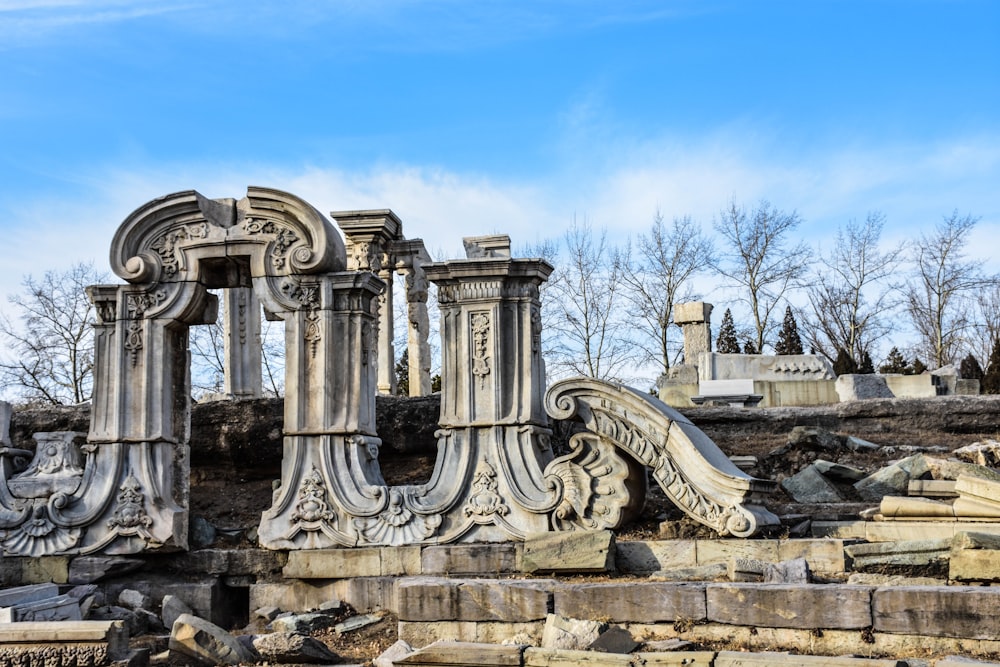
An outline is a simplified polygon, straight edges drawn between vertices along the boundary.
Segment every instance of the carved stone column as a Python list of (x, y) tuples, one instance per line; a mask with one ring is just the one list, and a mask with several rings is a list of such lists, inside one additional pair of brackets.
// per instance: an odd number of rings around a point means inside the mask
[(235, 398), (259, 398), (262, 394), (262, 360), (260, 302), (251, 287), (237, 287), (224, 290), (224, 377), (224, 393)]
[(407, 303), (407, 347), (409, 367), (409, 396), (424, 396), (431, 394), (431, 352), (429, 342), (429, 334), (430, 324), (427, 305), (428, 293), (428, 283), (424, 268), (431, 260), (421, 239), (395, 241), (393, 245), (393, 254), (396, 258), (396, 270), (404, 277)]
[(344, 233), (347, 249), (347, 266), (348, 270), (371, 271), (387, 284), (377, 303), (378, 346), (377, 350), (378, 392), (382, 394), (392, 394), (396, 393), (394, 337), (394, 322), (392, 276), (395, 262), (391, 254), (391, 242), (402, 237), (402, 222), (390, 209), (352, 211), (333, 211), (331, 215)]

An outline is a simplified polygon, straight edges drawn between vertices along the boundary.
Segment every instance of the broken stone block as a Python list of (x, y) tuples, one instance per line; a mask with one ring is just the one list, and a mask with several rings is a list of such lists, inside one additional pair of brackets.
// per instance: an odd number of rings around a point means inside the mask
[(943, 480), (957, 480), (962, 476), (996, 482), (1000, 483), (1000, 472), (992, 468), (956, 460), (935, 457), (925, 456), (926, 463), (934, 479)]
[(851, 451), (868, 450), (870, 451), (880, 449), (880, 445), (854, 436), (846, 436), (844, 443), (844, 446)]
[(402, 639), (398, 640), (381, 654), (373, 659), (373, 667), (394, 667), (397, 661), (410, 655), (414, 650), (410, 644)]
[(732, 557), (727, 564), (727, 574), (730, 581), (737, 582), (758, 582), (763, 580), (764, 574), (767, 568), (770, 564), (766, 561), (750, 558), (744, 558)]
[(641, 644), (635, 641), (630, 632), (624, 628), (615, 626), (610, 628), (598, 636), (586, 649), (605, 653), (622, 654), (629, 654), (636, 650)]
[(707, 565), (658, 571), (649, 575), (649, 581), (678, 582), (716, 581), (728, 576), (728, 568), (726, 563), (715, 563)]
[(799, 450), (806, 449), (815, 450), (838, 451), (843, 445), (845, 437), (819, 428), (806, 426), (795, 426), (788, 437), (787, 443), (794, 449)]
[(353, 616), (333, 626), (335, 631), (339, 635), (358, 630), (365, 627), (378, 623), (384, 618), (384, 614), (378, 613), (371, 613), (367, 614)]
[(856, 571), (876, 570), (881, 571), (889, 567), (901, 568), (917, 567), (946, 562), (949, 557), (951, 548), (951, 538), (871, 543), (856, 544), (845, 547), (845, 553), (853, 560), (852, 569)]
[(607, 623), (559, 616), (555, 614), (549, 614), (546, 618), (542, 640), (542, 648), (566, 650), (583, 650), (599, 637), (608, 627)]
[(337, 623), (336, 616), (326, 612), (313, 612), (308, 613), (277, 617), (272, 621), (271, 626), (274, 632), (307, 634), (333, 626)]
[(269, 622), (276, 618), (281, 612), (281, 608), (274, 606), (264, 606), (253, 611), (253, 616), (257, 618), (261, 618)]
[(186, 603), (176, 596), (168, 594), (163, 597), (161, 605), (161, 619), (164, 627), (172, 628), (175, 621), (183, 614), (193, 614), (192, 610)]
[(0, 607), (9, 607), (14, 605), (27, 603), (57, 596), (59, 593), (58, 586), (52, 583), (41, 583), (29, 585), (9, 588), (0, 591)]
[(952, 455), (963, 461), (983, 466), (995, 468), (1000, 467), (1000, 441), (991, 439), (987, 439), (952, 451)]
[(951, 480), (911, 480), (908, 485), (907, 491), (907, 495), (911, 497), (952, 498), (957, 497), (957, 493), (955, 490), (955, 481)]
[(840, 463), (818, 459), (811, 464), (821, 474), (826, 478), (840, 482), (853, 484), (867, 476), (866, 472), (860, 469)]
[(425, 665), (429, 666), (450, 665), (481, 665), (485, 667), (520, 667), (525, 647), (521, 645), (509, 645), (447, 641), (437, 641), (396, 661), (395, 665)]
[(807, 561), (803, 558), (792, 559), (774, 564), (768, 564), (763, 573), (763, 579), (765, 583), (804, 584), (809, 583), (811, 576), (810, 569)]
[(797, 503), (831, 503), (842, 502), (844, 498), (832, 483), (813, 465), (809, 465), (798, 473), (781, 481), (781, 486)]
[(149, 596), (133, 589), (123, 589), (118, 596), (118, 601), (119, 605), (126, 608), (134, 611), (140, 609), (149, 609), (151, 602)]
[(259, 658), (238, 641), (235, 637), (218, 626), (198, 617), (188, 614), (183, 614), (173, 624), (169, 641), (169, 651), (208, 665), (234, 665), (244, 662), (254, 662)]
[(1000, 536), (985, 533), (965, 532), (960, 532), (953, 538), (949, 563), (949, 579), (956, 581), (1000, 581)]
[(593, 573), (613, 571), (615, 566), (615, 537), (609, 529), (599, 531), (570, 531), (529, 535), (525, 540), (523, 555), (523, 570), (530, 573), (534, 572)]
[(78, 599), (68, 595), (60, 595), (28, 602), (24, 602), (0, 608), (0, 623), (52, 621), (77, 621), (82, 620)]
[(299, 663), (314, 664), (334, 664), (342, 661), (341, 656), (331, 650), (322, 642), (312, 637), (300, 634), (276, 632), (253, 637), (252, 645), (261, 658), (267, 661), (282, 664), (295, 664)]
[(835, 387), (841, 402), (882, 398), (894, 398), (894, 394), (889, 388), (883, 376), (872, 374), (845, 374), (837, 377)]
[(141, 559), (115, 556), (79, 556), (72, 559), (69, 564), (68, 575), (68, 583), (79, 584), (95, 583), (110, 578), (121, 576), (142, 569), (146, 563)]
[(963, 474), (956, 479), (955, 490), (959, 497), (954, 501), (954, 509), (956, 516), (963, 517), (990, 518), (1000, 518), (1000, 482), (985, 479)]
[(898, 461), (875, 472), (853, 485), (863, 500), (878, 501), (884, 496), (899, 495), (905, 495), (910, 480), (919, 478), (931, 472), (926, 457), (919, 454)]

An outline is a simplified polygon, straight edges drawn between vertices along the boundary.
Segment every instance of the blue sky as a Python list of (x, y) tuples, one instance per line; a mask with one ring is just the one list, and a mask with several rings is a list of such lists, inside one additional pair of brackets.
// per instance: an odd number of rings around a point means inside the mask
[(837, 225), (878, 208), (887, 218), (887, 243), (929, 228), (954, 209), (981, 217), (972, 250), (996, 271), (1000, 227), (1000, 4), (992, 0), (724, 0), (475, 2), (471, 0), (247, 3), (188, 0), (0, 0), (0, 226), (3, 232), (0, 296), (16, 289), (22, 275), (92, 259), (103, 268), (113, 231), (129, 212), (151, 198), (191, 188), (211, 197), (242, 197), (248, 184), (276, 187), (301, 195), (322, 211), (391, 207), (403, 218), (406, 235), (425, 239), (430, 250), (458, 256), (463, 235), (507, 232), (517, 246), (558, 235), (579, 215), (619, 237), (646, 230), (658, 208), (668, 217), (688, 214), (705, 225), (731, 199), (750, 205), (762, 198), (802, 216), (801, 237), (816, 246), (831, 239)]

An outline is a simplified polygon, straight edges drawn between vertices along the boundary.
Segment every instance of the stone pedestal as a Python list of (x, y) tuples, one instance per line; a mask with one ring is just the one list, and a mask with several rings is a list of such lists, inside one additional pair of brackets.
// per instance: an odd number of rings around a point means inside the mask
[(673, 322), (682, 328), (684, 343), (684, 362), (693, 365), (698, 363), (699, 355), (704, 352), (711, 352), (712, 345), (710, 317), (713, 308), (712, 304), (701, 302), (688, 302), (674, 305)]

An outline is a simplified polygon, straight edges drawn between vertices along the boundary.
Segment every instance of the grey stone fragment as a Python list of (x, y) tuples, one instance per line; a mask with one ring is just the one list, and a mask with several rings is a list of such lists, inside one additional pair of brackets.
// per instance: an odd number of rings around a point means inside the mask
[(137, 614), (135, 611), (118, 606), (112, 605), (92, 608), (89, 615), (92, 620), (120, 620), (125, 622), (129, 636), (138, 636), (146, 633), (148, 629), (148, 617)]
[(1000, 472), (992, 468), (956, 460), (925, 456), (925, 462), (935, 480), (956, 480), (962, 475), (996, 482), (1000, 482)]
[(834, 503), (844, 501), (843, 497), (833, 484), (813, 465), (809, 465), (798, 473), (781, 481), (781, 486), (797, 503)]
[(894, 398), (894, 394), (889, 388), (884, 377), (873, 374), (847, 374), (838, 376), (835, 387), (841, 402), (882, 398)]
[(198, 617), (188, 614), (183, 614), (173, 624), (169, 641), (170, 651), (207, 665), (234, 665), (243, 662), (252, 662), (257, 660), (257, 656), (241, 644), (235, 637), (218, 626)]
[(693, 642), (676, 638), (671, 638), (664, 640), (659, 640), (647, 641), (643, 643), (643, 648), (644, 652), (665, 652), (682, 651), (694, 645)]
[(768, 565), (763, 572), (763, 579), (765, 583), (805, 584), (810, 582), (811, 574), (809, 566), (805, 558), (799, 558)]
[(272, 629), (276, 632), (308, 634), (315, 631), (334, 626), (337, 622), (335, 616), (327, 613), (314, 613), (297, 614), (275, 618), (271, 623)]
[(323, 643), (316, 639), (305, 635), (292, 633), (271, 633), (255, 637), (252, 642), (253, 647), (263, 660), (280, 664), (331, 664), (341, 662), (342, 658)]
[(148, 609), (151, 604), (150, 598), (142, 593), (133, 589), (123, 589), (118, 596), (118, 601), (119, 605), (126, 608), (134, 611), (140, 609)]
[(338, 635), (358, 630), (365, 627), (378, 623), (383, 619), (384, 615), (379, 613), (368, 614), (353, 616), (333, 626)]
[(636, 642), (629, 631), (621, 627), (616, 626), (610, 628), (603, 633), (587, 647), (590, 650), (608, 653), (623, 654), (627, 654), (632, 652), (639, 648), (640, 643)]
[(931, 472), (926, 457), (919, 454), (898, 461), (875, 472), (854, 484), (854, 488), (864, 500), (877, 501), (888, 495), (906, 495), (910, 480), (919, 478)]
[(550, 613), (546, 618), (542, 639), (542, 648), (566, 650), (583, 650), (599, 637), (608, 627), (607, 623), (596, 621), (569, 618)]
[(165, 627), (172, 628), (174, 623), (181, 615), (186, 614), (192, 615), (194, 611), (182, 600), (174, 595), (168, 594), (163, 597), (161, 605), (161, 619)]
[(952, 538), (919, 540), (856, 544), (845, 547), (845, 554), (853, 560), (852, 569), (856, 571), (879, 570), (889, 567), (917, 567), (948, 560), (951, 550)]
[(613, 571), (615, 566), (615, 535), (609, 530), (600, 531), (567, 531), (529, 535), (524, 543), (523, 560), (523, 569), (527, 572), (572, 572), (589, 573)]
[(727, 576), (727, 563), (716, 563), (708, 565), (657, 571), (649, 575), (649, 581), (681, 582), (688, 581), (711, 581), (718, 580)]
[(792, 430), (788, 437), (788, 445), (795, 449), (802, 449), (835, 451), (840, 450), (844, 443), (844, 437), (816, 427), (796, 426)]
[(879, 449), (882, 447), (875, 443), (853, 436), (846, 436), (844, 443), (845, 447), (851, 451), (868, 450), (870, 451)]
[(210, 522), (203, 517), (197, 516), (191, 516), (189, 523), (189, 534), (190, 546), (195, 549), (200, 549), (209, 546), (214, 543), (217, 537), (217, 530)]
[(271, 605), (254, 610), (253, 615), (258, 618), (262, 618), (269, 622), (273, 620), (281, 613), (281, 608)]
[(836, 481), (849, 483), (853, 483), (859, 481), (868, 475), (866, 472), (860, 469), (840, 463), (819, 459), (811, 464), (823, 476)]
[(142, 569), (146, 563), (141, 559), (116, 556), (79, 556), (70, 560), (68, 572), (68, 583), (75, 584), (94, 583), (105, 579), (122, 576)]
[(413, 649), (410, 644), (403, 640), (397, 640), (396, 642), (373, 660), (373, 667), (394, 667), (396, 661), (401, 659), (412, 653)]

